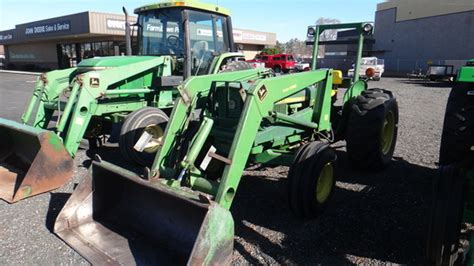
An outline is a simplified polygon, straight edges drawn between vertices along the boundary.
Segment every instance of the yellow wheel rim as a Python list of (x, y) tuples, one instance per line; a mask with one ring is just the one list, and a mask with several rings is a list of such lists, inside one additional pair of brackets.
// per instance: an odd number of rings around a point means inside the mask
[(327, 163), (323, 168), (320, 173), (317, 183), (316, 192), (316, 198), (318, 202), (322, 204), (326, 201), (329, 196), (332, 189), (333, 183), (333, 168), (331, 163)]
[(381, 150), (384, 155), (386, 155), (389, 153), (392, 146), (395, 128), (395, 120), (394, 115), (392, 111), (390, 111), (386, 116), (384, 122), (384, 123), (381, 134)]
[(143, 150), (143, 152), (148, 153), (156, 153), (161, 145), (162, 144), (162, 140), (164, 133), (163, 129), (158, 125), (150, 125), (146, 127), (145, 126), (144, 132), (145, 130), (148, 134), (152, 135), (152, 138)]

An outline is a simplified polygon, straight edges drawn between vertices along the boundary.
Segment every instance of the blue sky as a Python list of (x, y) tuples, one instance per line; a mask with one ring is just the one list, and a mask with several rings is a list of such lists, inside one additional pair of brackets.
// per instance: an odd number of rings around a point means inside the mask
[[(263, 31), (276, 32), (278, 41), (286, 41), (292, 38), (304, 39), (307, 26), (314, 23), (320, 17), (340, 19), (342, 22), (373, 21), (377, 3), (383, 2), (380, 0), (285, 0), (203, 0), (212, 3), (217, 3), (221, 6), (231, 9), (234, 27)], [(151, 0), (25, 0), (0, 0), (0, 30), (13, 29), (15, 25), (38, 20), (86, 11), (93, 11), (113, 13), (121, 13), (121, 7), (126, 6), (131, 13), (135, 7), (155, 2)]]

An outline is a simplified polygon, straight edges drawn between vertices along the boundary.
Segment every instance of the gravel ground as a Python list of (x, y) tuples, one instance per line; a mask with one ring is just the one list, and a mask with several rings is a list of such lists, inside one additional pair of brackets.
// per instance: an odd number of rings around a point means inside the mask
[[(247, 169), (232, 209), (236, 226), (234, 264), (324, 264), (328, 265), (397, 263), (402, 264), (421, 264), (428, 219), (428, 209), (430, 204), (431, 182), (436, 168), (443, 116), (449, 89), (446, 84), (430, 83), (426, 84), (395, 78), (384, 78), (379, 82), (371, 82), (370, 87), (380, 87), (392, 90), (399, 101), (400, 117), (398, 142), (393, 163), (383, 172), (369, 174), (355, 171), (349, 167), (343, 146), (338, 148), (337, 189), (329, 207), (323, 215), (316, 220), (303, 222), (292, 216), (287, 205), (286, 184), (287, 167)], [(74, 184), (78, 183), (85, 174), (90, 161), (82, 149), (75, 160), (77, 167), (73, 180), (62, 188), (12, 205), (0, 201), (0, 265), (26, 264), (71, 265), (88, 264), (84, 259), (51, 233), (55, 218), (72, 191)], [(0, 117), (18, 120), (32, 89), (34, 77), (0, 73)]]

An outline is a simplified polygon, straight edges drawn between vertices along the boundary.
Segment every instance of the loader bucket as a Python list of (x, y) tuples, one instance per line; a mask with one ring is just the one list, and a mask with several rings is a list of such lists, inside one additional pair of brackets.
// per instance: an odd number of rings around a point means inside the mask
[(151, 182), (141, 179), (132, 173), (106, 162), (94, 162), (90, 173), (77, 187), (56, 219), (54, 231), (62, 239), (92, 264), (153, 265), (181, 265), (185, 264), (198, 265), (207, 264), (225, 265), (230, 263), (233, 249), (234, 223), (230, 212), (214, 202), (199, 200), (199, 197), (189, 198), (187, 192), (166, 187), (157, 181)]
[(10, 203), (14, 203), (22, 199), (56, 189), (66, 183), (73, 174), (73, 160), (63, 146), (59, 137), (52, 132), (32, 127), (0, 118), (0, 198)]

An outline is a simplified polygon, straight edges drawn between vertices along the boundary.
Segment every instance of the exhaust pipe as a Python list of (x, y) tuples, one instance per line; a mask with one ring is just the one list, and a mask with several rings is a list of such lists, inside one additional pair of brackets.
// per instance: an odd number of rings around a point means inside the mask
[(123, 8), (123, 12), (125, 16), (125, 32), (126, 50), (126, 54), (127, 56), (131, 56), (132, 55), (131, 42), (130, 25), (129, 21), (129, 17), (128, 12), (124, 6)]

